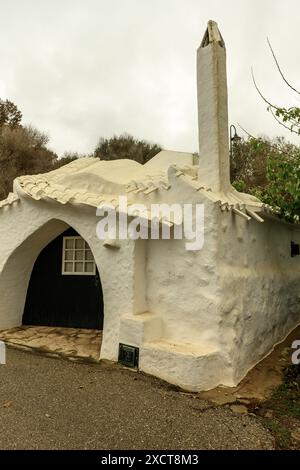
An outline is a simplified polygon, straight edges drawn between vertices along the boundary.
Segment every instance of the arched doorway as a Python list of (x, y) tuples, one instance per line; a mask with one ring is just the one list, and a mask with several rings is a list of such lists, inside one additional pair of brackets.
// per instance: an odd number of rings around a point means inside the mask
[(22, 322), (23, 325), (48, 326), (72, 328), (93, 329), (103, 330), (103, 298), (102, 287), (99, 274), (90, 248), (86, 241), (73, 229), (69, 228), (46, 246), (41, 252), (35, 262), (28, 287)]

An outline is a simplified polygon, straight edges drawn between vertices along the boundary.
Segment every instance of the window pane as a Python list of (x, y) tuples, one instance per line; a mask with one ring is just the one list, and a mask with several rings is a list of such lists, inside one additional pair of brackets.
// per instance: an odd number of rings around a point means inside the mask
[(73, 263), (67, 262), (66, 262), (64, 266), (64, 271), (68, 273), (70, 273), (74, 272), (73, 269)]
[(93, 261), (94, 259), (92, 252), (89, 250), (87, 250), (86, 253), (85, 258), (86, 260), (90, 260)]
[(75, 245), (76, 249), (83, 249), (84, 247), (84, 240), (82, 238), (78, 238), (77, 240), (76, 238)]
[(73, 249), (74, 247), (74, 239), (66, 239), (65, 241), (65, 245), (66, 249)]
[(63, 270), (65, 274), (87, 274), (94, 275), (96, 271), (95, 261), (91, 250), (88, 245), (83, 238), (79, 237), (64, 237), (64, 250), (63, 257), (64, 261)]
[(78, 273), (83, 273), (84, 271), (84, 263), (77, 263), (79, 262), (75, 263), (75, 272)]
[(80, 251), (75, 251), (75, 260), (78, 261), (83, 260), (84, 258), (84, 251), (82, 250), (78, 250)]
[(65, 260), (68, 261), (73, 260), (74, 258), (74, 251), (72, 250), (68, 251), (65, 251)]
[(95, 266), (93, 262), (87, 262), (85, 265), (85, 272), (88, 273), (94, 273), (94, 266)]

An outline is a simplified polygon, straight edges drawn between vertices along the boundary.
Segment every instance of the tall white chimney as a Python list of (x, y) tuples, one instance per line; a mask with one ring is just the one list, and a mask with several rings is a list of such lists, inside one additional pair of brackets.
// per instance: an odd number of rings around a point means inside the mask
[(199, 143), (200, 162), (199, 160), (199, 181), (205, 185), (211, 187), (213, 191), (218, 191), (226, 192), (230, 187), (229, 139), (228, 120), (227, 73), (226, 72), (226, 53), (225, 44), (217, 25), (215, 21), (209, 21), (208, 26), (200, 46), (197, 52), (197, 77), (198, 99)]

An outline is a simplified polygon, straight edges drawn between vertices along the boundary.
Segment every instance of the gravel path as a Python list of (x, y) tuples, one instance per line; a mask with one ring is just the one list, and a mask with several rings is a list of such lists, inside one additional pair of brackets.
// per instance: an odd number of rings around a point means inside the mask
[(118, 365), (108, 363), (94, 364), (73, 363), (62, 359), (54, 359), (20, 351), (9, 348), (7, 352), (7, 365), (0, 365), (0, 449), (175, 449), (273, 449), (273, 439), (255, 417), (235, 414), (227, 407), (214, 407), (196, 395), (183, 393), (163, 382), (151, 377), (124, 369)]

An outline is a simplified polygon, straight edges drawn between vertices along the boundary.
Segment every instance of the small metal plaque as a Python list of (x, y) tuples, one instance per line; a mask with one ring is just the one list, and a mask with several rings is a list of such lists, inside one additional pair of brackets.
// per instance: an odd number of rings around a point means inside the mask
[(128, 345), (127, 345), (120, 343), (119, 346), (119, 355), (118, 359), (119, 363), (128, 367), (134, 368), (138, 368), (139, 362), (139, 348)]

